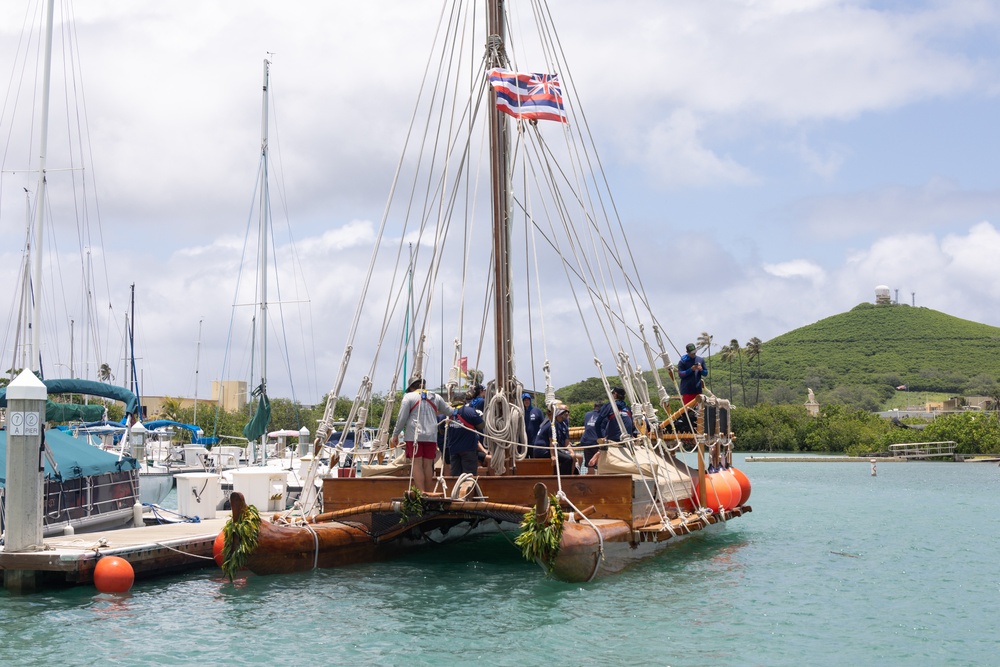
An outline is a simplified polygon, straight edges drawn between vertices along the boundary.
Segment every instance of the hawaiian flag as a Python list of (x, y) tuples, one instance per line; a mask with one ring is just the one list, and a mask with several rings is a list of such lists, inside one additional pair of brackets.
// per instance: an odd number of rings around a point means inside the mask
[(564, 108), (561, 87), (557, 74), (529, 73), (517, 73), (501, 68), (494, 68), (488, 71), (489, 81), (496, 93), (496, 104), (498, 109), (516, 118), (523, 119), (551, 120), (563, 122), (568, 122)]

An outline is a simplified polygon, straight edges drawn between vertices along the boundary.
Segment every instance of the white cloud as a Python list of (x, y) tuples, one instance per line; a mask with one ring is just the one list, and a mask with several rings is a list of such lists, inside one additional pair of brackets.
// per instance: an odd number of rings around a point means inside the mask
[(825, 273), (822, 268), (814, 262), (807, 260), (799, 259), (775, 264), (763, 264), (763, 270), (769, 274), (781, 278), (802, 278), (817, 284), (823, 282), (825, 278)]
[(643, 148), (645, 160), (650, 170), (661, 184), (677, 187), (724, 183), (747, 184), (755, 180), (751, 172), (731, 158), (718, 156), (704, 146), (698, 135), (701, 123), (690, 111), (681, 110), (673, 113), (649, 132)]

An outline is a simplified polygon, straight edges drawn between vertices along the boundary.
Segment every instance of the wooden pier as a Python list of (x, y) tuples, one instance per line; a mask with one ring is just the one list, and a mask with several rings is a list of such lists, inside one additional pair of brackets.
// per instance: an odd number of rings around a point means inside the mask
[(125, 528), (91, 533), (48, 537), (43, 539), (43, 550), (8, 553), (0, 550), (0, 571), (11, 570), (34, 572), (37, 588), (65, 585), (87, 584), (92, 582), (94, 569), (99, 558), (106, 556), (117, 556), (129, 561), (138, 579), (208, 567), (216, 567), (213, 557), (213, 544), (229, 517), (229, 512), (220, 513), (219, 518), (202, 520), (198, 523), (178, 523), (151, 525), (136, 528)]
[(939, 441), (938, 442), (906, 443), (889, 445), (890, 452), (893, 456), (907, 460), (923, 460), (937, 458), (947, 458), (958, 461), (962, 460), (961, 455), (956, 454), (956, 443), (952, 441)]
[[(961, 461), (966, 460), (962, 454), (956, 452), (957, 444), (953, 441), (938, 441), (936, 442), (906, 443), (889, 445), (889, 455), (874, 455), (858, 457), (852, 456), (824, 456), (820, 455), (794, 456), (784, 456), (780, 455), (768, 456), (746, 456), (746, 462), (846, 462), (868, 463), (875, 461), (879, 463), (888, 462), (903, 462), (917, 460), (942, 459), (951, 459), (955, 461)], [(989, 463), (994, 461), (990, 458), (985, 458)]]

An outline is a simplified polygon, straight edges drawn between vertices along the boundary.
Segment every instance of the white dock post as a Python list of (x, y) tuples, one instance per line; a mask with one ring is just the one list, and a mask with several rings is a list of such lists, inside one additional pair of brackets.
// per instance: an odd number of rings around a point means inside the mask
[[(29, 370), (25, 370), (8, 385), (6, 493), (6, 528), (4, 542), (4, 552), (38, 551), (43, 547), (43, 493), (44, 489), (43, 440), (47, 394), (46, 386)], [(27, 592), (36, 588), (36, 572), (26, 570), (4, 570), (4, 587), (12, 592)]]

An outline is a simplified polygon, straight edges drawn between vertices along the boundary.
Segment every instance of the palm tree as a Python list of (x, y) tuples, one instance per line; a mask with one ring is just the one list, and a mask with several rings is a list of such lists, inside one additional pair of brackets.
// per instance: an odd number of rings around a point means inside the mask
[[(724, 345), (721, 349), (720, 356), (723, 361), (728, 362), (729, 368), (729, 395), (731, 401), (733, 396), (732, 373), (732, 363), (737, 354), (735, 350), (739, 348), (737, 343), (737, 348), (734, 348), (730, 345)], [(734, 339), (733, 343), (737, 342)]]
[(742, 349), (737, 339), (732, 339), (730, 345), (731, 353), (738, 358), (739, 362), (741, 387), (743, 398), (743, 404), (745, 407), (747, 403), (746, 398), (742, 358)]
[(746, 346), (748, 361), (756, 360), (757, 364), (755, 406), (759, 401), (760, 377), (760, 359), (762, 348), (762, 342), (758, 337), (753, 337), (747, 342)]
[(711, 356), (711, 347), (713, 336), (706, 332), (702, 332), (698, 337), (696, 342), (697, 350), (706, 350), (706, 372), (708, 372), (710, 390), (712, 385), (712, 376), (708, 367), (709, 360)]

